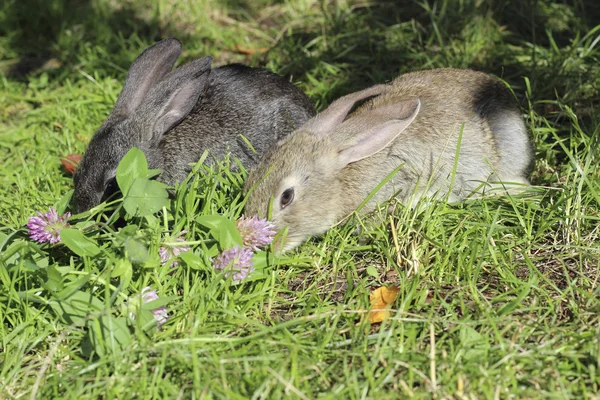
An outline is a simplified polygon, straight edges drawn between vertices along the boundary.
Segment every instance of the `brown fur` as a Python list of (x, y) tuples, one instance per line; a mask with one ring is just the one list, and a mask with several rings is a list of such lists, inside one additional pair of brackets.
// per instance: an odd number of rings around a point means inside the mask
[[(266, 216), (270, 197), (274, 197), (272, 219), (278, 228), (289, 227), (285, 249), (293, 248), (312, 235), (321, 233), (355, 210), (380, 183), (398, 167), (398, 171), (361, 211), (367, 212), (396, 194), (405, 204), (412, 205), (423, 196), (441, 197), (447, 195), (450, 201), (459, 201), (482, 187), (482, 183), (492, 181), (527, 183), (533, 157), (530, 141), (518, 109), (510, 92), (498, 81), (485, 74), (469, 70), (439, 69), (406, 74), (374, 91), (381, 94), (363, 104), (342, 123), (331, 115), (342, 106), (351, 106), (363, 92), (358, 92), (340, 99), (323, 112), (281, 142), (278, 147), (269, 152), (257, 168), (251, 172), (246, 185), (248, 190), (254, 187), (245, 208), (246, 215)], [(391, 143), (359, 160), (345, 165), (339, 160), (346, 149), (368, 147), (371, 140), (381, 131), (378, 127), (408, 118), (415, 109), (418, 113), (394, 135)], [(292, 203), (281, 210), (279, 199), (283, 190), (294, 187), (295, 197)], [(462, 138), (453, 186), (451, 187), (456, 151), (461, 130)]]

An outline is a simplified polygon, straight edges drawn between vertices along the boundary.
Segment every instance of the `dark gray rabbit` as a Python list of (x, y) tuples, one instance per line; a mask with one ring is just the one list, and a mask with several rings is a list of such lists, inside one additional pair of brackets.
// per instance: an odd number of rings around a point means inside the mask
[[(301, 90), (283, 78), (269, 71), (234, 64), (211, 70), (212, 57), (205, 57), (191, 62), (171, 71), (181, 52), (181, 44), (176, 38), (163, 40), (148, 48), (131, 65), (123, 88), (111, 113), (94, 135), (74, 176), (76, 209), (80, 213), (98, 204), (114, 189), (116, 169), (120, 160), (133, 147), (138, 147), (145, 153), (150, 167), (164, 170), (157, 179), (171, 185), (184, 180), (191, 169), (191, 164), (197, 162), (206, 149), (217, 158), (229, 152), (247, 167), (255, 165), (266, 150), (315, 115), (313, 105)], [(250, 142), (255, 152), (249, 147), (244, 138)]]
[[(401, 76), (388, 85), (380, 85), (340, 98), (269, 152), (254, 171), (250, 172), (246, 185), (249, 195), (245, 208), (245, 215), (266, 217), (271, 199), (273, 199), (272, 220), (279, 229), (287, 227), (288, 233), (283, 249), (291, 249), (313, 235), (322, 233), (357, 209), (386, 178), (392, 177), (360, 211), (364, 213), (371, 211), (376, 205), (396, 196), (406, 205), (413, 206), (422, 196), (447, 198), (451, 201), (458, 201), (492, 186), (503, 190), (508, 182), (527, 186), (533, 160), (532, 144), (519, 110), (510, 91), (499, 81), (485, 74), (471, 70), (440, 69), (411, 73)], [(372, 98), (347, 117), (356, 101)]]

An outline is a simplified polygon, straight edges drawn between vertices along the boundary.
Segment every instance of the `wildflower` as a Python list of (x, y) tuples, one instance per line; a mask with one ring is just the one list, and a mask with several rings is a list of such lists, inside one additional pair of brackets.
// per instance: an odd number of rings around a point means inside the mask
[(29, 234), (31, 239), (41, 243), (49, 242), (51, 244), (55, 244), (61, 241), (60, 234), (61, 230), (69, 226), (67, 221), (71, 214), (67, 211), (63, 216), (59, 216), (54, 208), (50, 208), (49, 212), (42, 214), (41, 212), (37, 211), (38, 216), (31, 217), (26, 225), (29, 229)]
[(273, 223), (264, 219), (260, 219), (256, 217), (241, 217), (236, 222), (238, 230), (242, 237), (244, 246), (245, 246), (257, 252), (261, 248), (266, 246), (271, 243), (276, 233), (275, 227)]
[(217, 256), (214, 262), (214, 268), (221, 271), (224, 270), (227, 277), (232, 276), (233, 280), (241, 280), (247, 277), (250, 273), (254, 271), (252, 257), (253, 257), (253, 253), (251, 249), (244, 247), (236, 246), (230, 249), (225, 250)]
[[(170, 260), (177, 257), (182, 253), (184, 253), (190, 250), (190, 247), (186, 245), (177, 246), (171, 245), (162, 245), (159, 250), (159, 255), (161, 259), (161, 264), (164, 265)], [(188, 232), (183, 230), (176, 238), (175, 236), (175, 241), (184, 242), (186, 238), (182, 237)], [(170, 264), (170, 268), (173, 268), (179, 265), (178, 261), (174, 261)]]
[[(168, 314), (166, 306), (161, 306), (152, 310), (154, 317), (157, 322), (158, 328), (166, 322), (168, 318)], [(158, 299), (159, 298), (156, 292), (150, 287), (143, 288), (141, 293), (142, 299), (143, 304), (146, 304)]]

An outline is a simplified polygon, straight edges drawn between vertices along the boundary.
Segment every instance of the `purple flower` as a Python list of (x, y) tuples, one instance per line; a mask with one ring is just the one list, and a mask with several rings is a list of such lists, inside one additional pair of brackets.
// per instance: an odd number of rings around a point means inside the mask
[(220, 271), (225, 271), (225, 276), (227, 277), (232, 276), (232, 280), (241, 280), (247, 277), (250, 273), (254, 271), (252, 256), (253, 258), (253, 253), (251, 249), (244, 247), (236, 246), (230, 249), (225, 250), (217, 256), (214, 262), (214, 268)]
[(260, 219), (256, 217), (245, 217), (243, 216), (237, 220), (236, 224), (239, 232), (242, 237), (244, 246), (256, 251), (266, 246), (271, 243), (276, 233), (275, 227), (273, 223), (264, 219)]
[(68, 212), (61, 216), (59, 216), (54, 208), (50, 208), (48, 213), (43, 214), (37, 210), (38, 216), (31, 217), (26, 225), (29, 229), (29, 234), (31, 239), (41, 243), (49, 242), (51, 244), (55, 244), (61, 241), (60, 234), (61, 230), (69, 226), (67, 220), (72, 215)]
[[(152, 310), (154, 317), (157, 322), (158, 328), (166, 322), (168, 318), (168, 314), (166, 306), (161, 306)], [(146, 304), (158, 299), (159, 298), (156, 292), (150, 287), (143, 288), (141, 293), (142, 299), (143, 304)]]
[[(162, 245), (159, 250), (159, 255), (161, 259), (161, 263), (163, 266), (170, 260), (177, 257), (182, 253), (184, 253), (190, 250), (190, 247), (186, 245), (179, 246), (169, 245)], [(175, 236), (175, 241), (184, 242), (185, 240), (184, 236), (188, 231), (182, 231), (176, 238)], [(170, 264), (170, 268), (173, 268), (179, 265), (178, 261), (174, 261)]]

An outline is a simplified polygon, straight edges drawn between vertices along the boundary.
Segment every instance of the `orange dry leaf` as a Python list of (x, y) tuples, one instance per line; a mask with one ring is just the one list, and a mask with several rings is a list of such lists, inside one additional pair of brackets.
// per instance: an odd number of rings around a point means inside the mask
[(387, 287), (383, 286), (376, 289), (371, 292), (370, 297), (371, 310), (369, 311), (368, 318), (371, 323), (379, 323), (388, 318), (389, 316), (389, 310), (399, 294), (399, 288), (393, 286)]
[(242, 54), (249, 55), (253, 55), (257, 53), (261, 54), (266, 52), (270, 49), (265, 47), (263, 48), (254, 49), (246, 47), (239, 45), (235, 45), (233, 49), (235, 51)]
[(70, 154), (66, 156), (64, 156), (61, 160), (62, 164), (66, 171), (72, 175), (74, 174), (77, 167), (82, 158), (82, 155), (78, 154)]

